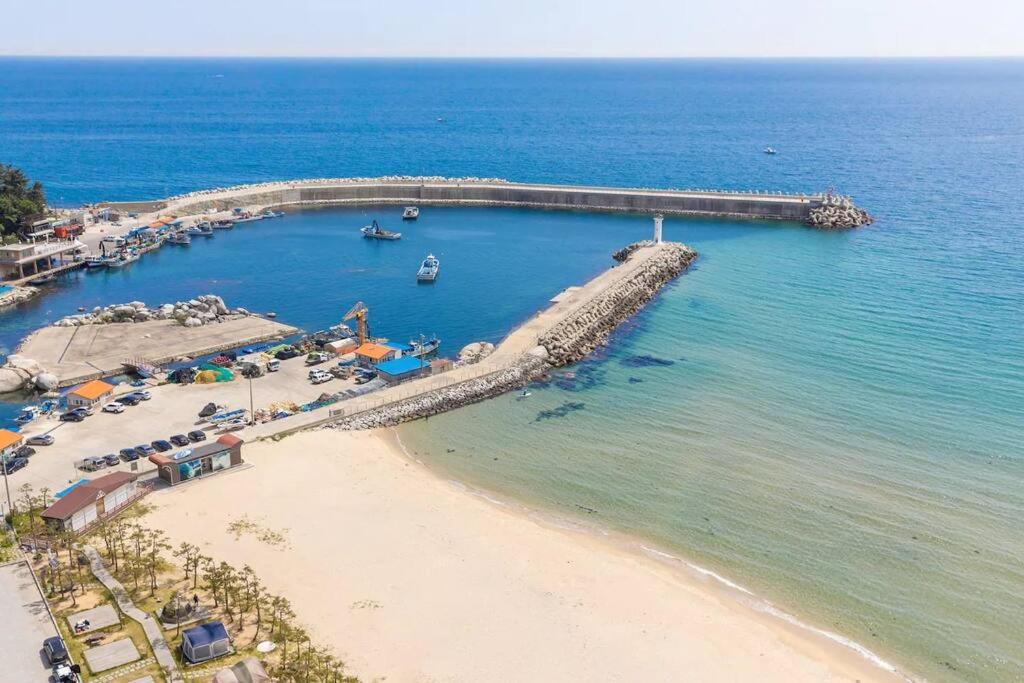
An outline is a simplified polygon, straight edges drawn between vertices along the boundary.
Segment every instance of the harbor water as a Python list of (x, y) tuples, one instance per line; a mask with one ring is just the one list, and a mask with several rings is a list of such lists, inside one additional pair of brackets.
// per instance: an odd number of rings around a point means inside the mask
[[(200, 188), (291, 177), (375, 176), (389, 173), (491, 176), (525, 181), (644, 186), (820, 191), (833, 184), (875, 215), (878, 222), (857, 232), (821, 233), (788, 223), (666, 219), (665, 238), (688, 242), (702, 254), (697, 265), (619, 332), (602, 353), (532, 389), (530, 398), (503, 397), (400, 429), (406, 447), (444, 475), (553, 514), (632, 534), (642, 543), (725, 576), (807, 623), (859, 643), (906, 672), (934, 681), (1018, 681), (1024, 678), (1024, 310), (1024, 234), (1015, 210), (1024, 175), (1024, 60), (531, 62), (271, 61), (0, 59), (0, 159), (43, 181), (56, 203), (151, 198)], [(28, 305), (0, 314), (0, 341), (9, 347), (29, 330), (78, 308), (137, 299), (155, 303), (209, 292), (311, 330), (331, 324), (356, 299), (367, 302), (376, 333), (398, 338), (436, 331), (449, 353), (468, 340), (497, 339), (562, 289), (602, 270), (612, 249), (649, 233), (649, 218), (493, 209), (424, 209), (419, 223), (400, 225), (400, 207), (305, 212), (251, 225), (183, 249), (167, 247), (118, 273), (82, 274)], [(368, 244), (355, 232), (373, 216), (409, 236), (393, 244)], [(415, 270), (428, 251), (442, 259), (435, 285), (415, 285)]]

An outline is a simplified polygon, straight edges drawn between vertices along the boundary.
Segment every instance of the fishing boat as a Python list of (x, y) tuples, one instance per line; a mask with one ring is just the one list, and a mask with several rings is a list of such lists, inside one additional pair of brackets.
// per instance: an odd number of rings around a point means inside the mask
[(98, 269), (107, 267), (107, 258), (100, 255), (92, 255), (84, 258), (84, 264), (87, 269)]
[(269, 219), (282, 217), (286, 214), (283, 212), (275, 212), (269, 209), (264, 211), (261, 215), (262, 218)]
[(35, 406), (27, 406), (12, 420), (20, 426), (27, 424), (38, 417), (41, 411), (39, 407)]
[(777, 154), (777, 151), (772, 147), (768, 146), (763, 149), (764, 153), (769, 155), (773, 155)]
[(418, 207), (412, 206), (408, 206), (404, 208), (402, 218), (405, 220), (413, 220), (417, 219), (419, 215), (419, 211)]
[(410, 340), (409, 344), (413, 349), (406, 354), (415, 357), (423, 357), (432, 354), (438, 350), (441, 342), (437, 336), (433, 336), (429, 338), (421, 335), (420, 340)]
[(183, 246), (189, 246), (191, 243), (191, 238), (185, 232), (176, 232), (169, 237), (167, 241), (168, 244)]
[(422, 263), (417, 273), (417, 282), (432, 282), (436, 280), (439, 273), (439, 260), (433, 254), (429, 254)]
[(263, 215), (248, 213), (250, 212), (246, 212), (241, 214), (234, 219), (235, 224), (238, 224), (252, 222), (261, 220), (265, 217)]
[(117, 268), (126, 266), (138, 260), (139, 256), (133, 251), (125, 251), (118, 255), (109, 259), (107, 264), (108, 268)]
[(228, 230), (233, 229), (234, 225), (234, 221), (225, 219), (220, 220), (212, 221), (212, 228), (217, 229), (224, 230)]
[(247, 411), (244, 409), (234, 409), (236, 410), (224, 411), (215, 414), (209, 417), (209, 422), (216, 424), (227, 422), (238, 419), (243, 419)]
[(371, 239), (390, 240), (397, 240), (401, 238), (401, 233), (389, 231), (382, 228), (376, 220), (373, 220), (371, 225), (366, 226), (361, 229), (361, 232), (365, 238)]
[(54, 282), (56, 279), (56, 275), (50, 273), (34, 279), (25, 283), (30, 286), (40, 286)]

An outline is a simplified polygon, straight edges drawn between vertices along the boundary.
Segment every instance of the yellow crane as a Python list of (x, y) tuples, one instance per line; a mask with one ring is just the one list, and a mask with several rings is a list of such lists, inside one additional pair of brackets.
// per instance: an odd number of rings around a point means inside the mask
[(363, 302), (359, 301), (349, 310), (343, 318), (343, 322), (348, 321), (354, 318), (357, 322), (358, 337), (360, 346), (366, 343), (368, 335), (367, 332), (367, 317), (369, 310)]

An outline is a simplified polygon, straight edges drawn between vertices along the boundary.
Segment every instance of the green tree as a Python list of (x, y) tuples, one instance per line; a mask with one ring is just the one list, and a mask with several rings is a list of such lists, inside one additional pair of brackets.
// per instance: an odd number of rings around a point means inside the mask
[(46, 200), (42, 185), (38, 181), (31, 183), (22, 171), (16, 167), (0, 164), (0, 232), (7, 234), (14, 233), (26, 217), (46, 211)]

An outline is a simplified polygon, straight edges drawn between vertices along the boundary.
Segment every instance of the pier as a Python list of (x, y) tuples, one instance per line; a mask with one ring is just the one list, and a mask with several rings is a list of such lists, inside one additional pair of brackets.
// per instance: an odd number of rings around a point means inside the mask
[[(369, 179), (350, 178), (287, 181), (201, 191), (164, 200), (137, 202), (114, 202), (109, 205), (122, 210), (144, 213), (168, 213), (179, 216), (218, 212), (239, 206), (286, 207), (379, 204), (498, 206), (576, 210), (651, 213), (797, 221), (811, 224), (812, 218), (837, 207), (836, 195), (827, 194), (804, 194), (602, 187), (517, 183), (500, 180), (425, 178), (387, 178)], [(842, 203), (842, 210), (858, 211), (851, 203)]]

